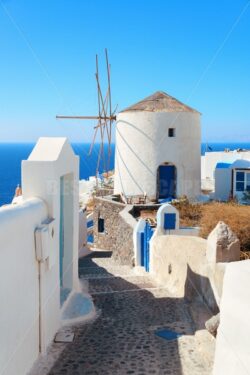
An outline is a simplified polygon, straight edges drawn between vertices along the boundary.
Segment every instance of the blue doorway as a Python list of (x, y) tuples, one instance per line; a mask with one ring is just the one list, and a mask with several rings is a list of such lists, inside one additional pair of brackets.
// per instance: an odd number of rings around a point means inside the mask
[(143, 266), (147, 272), (149, 272), (150, 252), (150, 240), (153, 234), (154, 233), (152, 228), (151, 227), (147, 221), (143, 232), (140, 233), (141, 247), (141, 266)]
[(158, 199), (176, 198), (176, 167), (173, 165), (160, 165), (158, 169)]

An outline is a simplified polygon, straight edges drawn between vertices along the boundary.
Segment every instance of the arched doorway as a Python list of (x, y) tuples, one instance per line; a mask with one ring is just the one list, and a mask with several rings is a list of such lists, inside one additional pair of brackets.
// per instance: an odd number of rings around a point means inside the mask
[(168, 163), (164, 163), (158, 167), (157, 180), (157, 198), (160, 199), (175, 198), (176, 196), (176, 186), (177, 174), (176, 167), (172, 164)]

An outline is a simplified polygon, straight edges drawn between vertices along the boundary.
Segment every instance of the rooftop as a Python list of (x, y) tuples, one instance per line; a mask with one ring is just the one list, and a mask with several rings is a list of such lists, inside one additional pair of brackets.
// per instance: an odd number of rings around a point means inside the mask
[(175, 98), (161, 91), (158, 91), (153, 94), (147, 97), (135, 104), (121, 111), (122, 112), (138, 111), (161, 112), (185, 112), (200, 113), (192, 108), (186, 105)]
[(72, 153), (72, 150), (67, 140), (67, 138), (63, 137), (40, 137), (32, 151), (28, 159), (30, 161), (54, 161), (58, 160), (62, 152), (68, 152)]

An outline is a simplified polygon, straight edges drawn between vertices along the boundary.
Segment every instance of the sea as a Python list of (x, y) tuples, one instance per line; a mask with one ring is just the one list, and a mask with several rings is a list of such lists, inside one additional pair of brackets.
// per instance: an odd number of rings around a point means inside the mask
[[(21, 166), (22, 160), (26, 160), (34, 147), (34, 143), (0, 143), (0, 206), (11, 202), (15, 193), (16, 186), (21, 184)], [(74, 151), (80, 157), (80, 179), (86, 179), (96, 174), (96, 170), (98, 159), (100, 145), (96, 144), (94, 146), (91, 155), (89, 155), (90, 148), (90, 144), (86, 143), (82, 144), (78, 143), (72, 143), (72, 147)], [(207, 151), (222, 151), (226, 148), (232, 150), (241, 148), (250, 150), (250, 143), (201, 143), (201, 156)], [(105, 158), (102, 158), (98, 169), (100, 174), (106, 170), (114, 170), (114, 155), (115, 145), (113, 144), (110, 149), (105, 144), (104, 151)]]

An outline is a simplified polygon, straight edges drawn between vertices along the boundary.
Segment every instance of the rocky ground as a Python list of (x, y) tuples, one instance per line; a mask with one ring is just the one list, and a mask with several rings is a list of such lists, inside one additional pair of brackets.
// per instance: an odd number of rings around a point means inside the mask
[[(79, 276), (92, 296), (97, 310), (97, 317), (92, 321), (74, 326), (75, 338), (72, 343), (53, 343), (47, 356), (40, 360), (32, 371), (32, 375), (74, 375), (87, 374), (91, 375), (156, 374), (171, 374), (176, 375), (183, 374), (198, 375), (202, 374), (206, 375), (212, 373), (212, 356), (206, 354), (207, 341), (203, 339), (201, 335), (196, 335), (196, 327), (191, 317), (189, 304), (183, 299), (175, 298), (168, 293), (167, 289), (157, 287), (148, 274), (140, 273), (127, 266), (118, 266), (108, 257), (100, 257), (95, 254), (81, 259), (79, 263)], [(157, 336), (155, 332), (162, 329), (167, 329), (184, 334), (177, 339), (169, 341)]]

